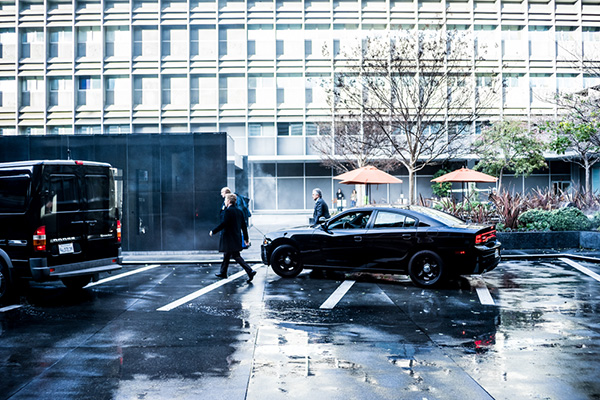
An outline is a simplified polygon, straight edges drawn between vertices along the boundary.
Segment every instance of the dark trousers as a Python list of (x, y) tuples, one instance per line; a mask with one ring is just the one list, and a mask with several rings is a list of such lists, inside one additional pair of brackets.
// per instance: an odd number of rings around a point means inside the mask
[(245, 270), (248, 275), (250, 275), (252, 271), (251, 267), (249, 266), (241, 256), (239, 251), (235, 251), (233, 252), (225, 252), (224, 255), (220, 270), (220, 275), (226, 275), (229, 266), (230, 258), (232, 258)]

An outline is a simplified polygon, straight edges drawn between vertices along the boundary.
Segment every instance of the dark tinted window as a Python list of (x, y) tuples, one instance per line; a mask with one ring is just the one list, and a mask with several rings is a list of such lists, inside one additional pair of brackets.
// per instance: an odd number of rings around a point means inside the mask
[(362, 229), (366, 228), (368, 221), (370, 217), (371, 213), (370, 211), (361, 211), (357, 212), (351, 212), (341, 216), (332, 221), (328, 226), (329, 229)]
[(109, 209), (109, 186), (108, 177), (100, 175), (89, 175), (85, 177), (86, 187), (86, 196), (89, 210)]
[(0, 213), (21, 213), (25, 211), (30, 185), (30, 179), (28, 175), (14, 175), (16, 176), (0, 177)]
[(80, 209), (79, 204), (79, 197), (77, 185), (77, 178), (73, 175), (51, 175), (50, 179), (49, 198), (46, 207), (46, 213), (51, 212), (56, 212), (75, 211)]

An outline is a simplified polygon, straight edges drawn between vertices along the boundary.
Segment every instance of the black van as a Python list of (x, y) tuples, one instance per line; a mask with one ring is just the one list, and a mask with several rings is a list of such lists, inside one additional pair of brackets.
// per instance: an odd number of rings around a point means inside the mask
[(40, 282), (60, 279), (67, 287), (82, 288), (92, 280), (97, 280), (99, 273), (121, 269), (121, 227), (113, 171), (109, 164), (95, 162), (63, 160), (51, 161), (46, 160), (5, 163), (0, 163), (0, 300), (12, 291), (18, 279), (27, 279)]

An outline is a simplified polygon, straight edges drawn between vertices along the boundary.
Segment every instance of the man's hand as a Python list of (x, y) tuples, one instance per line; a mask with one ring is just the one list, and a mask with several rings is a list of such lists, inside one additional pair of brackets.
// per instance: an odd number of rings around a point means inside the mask
[(210, 238), (211, 237), (213, 236), (213, 232), (211, 230), (209, 233)]

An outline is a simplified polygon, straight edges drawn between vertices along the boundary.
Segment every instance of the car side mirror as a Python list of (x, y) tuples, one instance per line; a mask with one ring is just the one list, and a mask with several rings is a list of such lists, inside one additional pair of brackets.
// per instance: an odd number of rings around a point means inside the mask
[(322, 224), (326, 222), (328, 220), (325, 217), (321, 216), (320, 218), (319, 216), (318, 223), (321, 224)]

